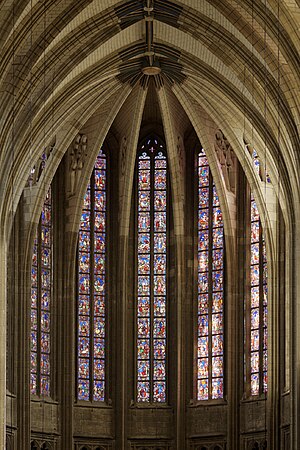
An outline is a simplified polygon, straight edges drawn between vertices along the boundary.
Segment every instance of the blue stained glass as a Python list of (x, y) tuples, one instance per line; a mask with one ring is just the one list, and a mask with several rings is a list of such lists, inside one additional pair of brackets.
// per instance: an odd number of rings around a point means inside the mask
[(85, 273), (89, 272), (89, 267), (90, 267), (89, 263), (90, 259), (90, 255), (86, 253), (80, 253), (79, 256), (79, 271), (81, 272), (85, 272)]
[(89, 359), (85, 359), (79, 358), (78, 363), (78, 376), (81, 378), (89, 378)]
[(148, 276), (138, 276), (138, 294), (141, 295), (150, 295), (150, 277)]
[(204, 210), (199, 210), (198, 226), (200, 230), (202, 227), (203, 229), (208, 228), (208, 222), (209, 218), (208, 209), (202, 209)]
[(155, 359), (164, 359), (166, 356), (166, 340), (164, 339), (155, 339), (154, 342), (154, 351), (153, 355)]
[(105, 170), (95, 170), (95, 188), (98, 190), (103, 190), (105, 189), (106, 179)]
[(162, 381), (155, 381), (154, 384), (153, 400), (156, 402), (166, 402), (166, 382)]
[(100, 275), (96, 275), (98, 276), (95, 276), (94, 287), (96, 293), (100, 294), (104, 294), (105, 286), (105, 277)]
[(202, 337), (199, 337), (198, 340), (198, 358), (204, 357), (208, 357), (208, 337), (206, 336)]
[(105, 271), (105, 256), (102, 254), (95, 254), (94, 257), (94, 270), (95, 274), (100, 273), (104, 273)]
[(79, 277), (79, 290), (80, 294), (87, 294), (89, 291), (89, 281), (90, 283), (89, 277), (84, 275)]
[(78, 347), (79, 355), (80, 356), (88, 356), (89, 354), (89, 338), (83, 338), (83, 337), (78, 339), (78, 343), (79, 349)]
[(162, 318), (154, 318), (154, 331), (153, 333), (155, 338), (162, 338), (166, 337), (166, 320)]
[(214, 377), (218, 377), (223, 375), (223, 357), (219, 356), (212, 358), (212, 376)]
[(218, 227), (222, 226), (223, 223), (222, 218), (222, 213), (220, 208), (213, 208), (213, 225), (214, 227)]
[(150, 231), (150, 214), (148, 213), (139, 213), (138, 220), (138, 225), (139, 231), (143, 232), (147, 232)]
[(44, 331), (50, 331), (50, 314), (47, 312), (42, 312), (41, 315), (41, 330)]
[(95, 357), (104, 359), (105, 357), (105, 340), (101, 338), (95, 338), (94, 341), (94, 355)]
[(157, 253), (165, 253), (166, 251), (166, 234), (164, 233), (155, 233), (154, 236), (154, 252)]
[(86, 232), (79, 231), (79, 251), (89, 251), (90, 247), (90, 233)]
[(42, 226), (41, 229), (41, 240), (44, 246), (50, 246), (51, 242), (50, 229), (49, 227)]
[(166, 272), (166, 255), (162, 254), (158, 254), (154, 255), (154, 273), (158, 274), (162, 274)]
[(224, 397), (223, 396), (223, 378), (216, 378), (212, 380), (212, 399), (216, 399)]
[(139, 194), (139, 210), (142, 211), (149, 211), (150, 209), (150, 192), (148, 191), (141, 191)]
[(95, 210), (105, 210), (106, 204), (106, 195), (105, 191), (95, 191), (95, 204), (94, 206)]
[(95, 337), (104, 337), (105, 335), (105, 318), (101, 317), (96, 317), (94, 320), (94, 333)]
[(156, 212), (154, 215), (154, 231), (157, 232), (165, 232), (166, 230), (166, 213), (164, 212)]
[(213, 250), (212, 254), (213, 262), (213, 270), (223, 269), (223, 249), (216, 249), (218, 250)]
[(44, 310), (48, 310), (50, 306), (50, 292), (45, 290), (42, 290), (41, 293), (41, 308)]
[(212, 273), (213, 291), (218, 291), (223, 289), (223, 272), (219, 271), (215, 271)]
[(95, 244), (94, 242), (95, 250), (96, 252), (103, 253), (105, 252), (105, 234), (95, 233)]
[(138, 339), (137, 344), (137, 351), (138, 359), (149, 359), (150, 351), (149, 341), (148, 339), (146, 340)]
[(154, 206), (157, 211), (165, 211), (166, 209), (166, 201), (167, 203), (166, 196), (166, 191), (156, 191), (154, 194)]
[(78, 310), (80, 315), (89, 315), (90, 310), (89, 305), (89, 296), (81, 295), (80, 297), (79, 295), (79, 299)]
[(41, 376), (41, 381), (40, 385), (41, 391), (41, 395), (48, 396), (49, 396), (50, 392), (50, 380), (48, 376)]
[(90, 192), (91, 191), (87, 190), (85, 195), (84, 198), (84, 202), (83, 209), (89, 209), (90, 207)]
[(94, 315), (97, 316), (104, 316), (105, 314), (105, 297), (101, 297), (95, 296), (94, 299)]
[(105, 233), (105, 213), (100, 212), (96, 212), (98, 213), (95, 213), (94, 224), (95, 231), (103, 233), (104, 231)]
[(43, 248), (41, 251), (41, 262), (44, 267), (46, 267), (50, 268), (51, 256), (51, 252), (50, 248)]
[(208, 294), (200, 294), (198, 297), (198, 313), (201, 314), (207, 314), (208, 312)]
[(138, 237), (138, 249), (139, 253), (146, 253), (150, 252), (150, 235), (148, 234), (139, 234)]
[(222, 355), (223, 353), (223, 335), (216, 335), (212, 336), (212, 355)]
[(150, 255), (138, 255), (138, 273), (141, 274), (150, 274)]
[(154, 188), (156, 189), (160, 189), (165, 190), (166, 188), (166, 170), (155, 170), (154, 181)]
[(97, 381), (99, 380), (95, 381), (94, 382), (93, 397), (94, 401), (104, 401), (105, 397), (104, 398), (105, 386), (105, 382), (101, 380), (102, 381)]
[(138, 300), (138, 315), (141, 316), (149, 316), (150, 314), (150, 301), (149, 297), (139, 297)]
[(199, 208), (208, 208), (209, 198), (209, 189), (207, 188), (202, 188), (200, 189), (199, 190)]
[(198, 259), (198, 269), (200, 272), (207, 271), (208, 269), (208, 252), (206, 251), (202, 252), (199, 252)]
[(81, 216), (81, 221), (80, 225), (81, 229), (85, 230), (89, 230), (90, 228), (90, 213), (88, 212), (83, 212)]
[(161, 380), (165, 379), (166, 373), (165, 362), (163, 361), (158, 360), (154, 360), (154, 374), (153, 376), (154, 380)]
[(145, 379), (149, 379), (149, 375), (150, 369), (149, 361), (145, 360), (138, 360), (138, 379), (141, 380)]
[(80, 315), (79, 320), (79, 324), (78, 326), (79, 330), (79, 335), (82, 336), (89, 336), (89, 317), (87, 317), (83, 316), (82, 319)]
[(149, 402), (150, 396), (150, 383), (148, 382), (138, 382), (137, 385), (137, 400), (143, 402)]
[(218, 248), (223, 246), (223, 228), (213, 229), (213, 248)]
[(207, 400), (208, 398), (208, 380), (206, 379), (201, 379), (199, 380), (198, 381), (198, 400)]
[(165, 295), (166, 293), (166, 281), (165, 276), (160, 275), (158, 276), (154, 276), (154, 295)]
[(209, 240), (208, 233), (207, 231), (201, 231), (203, 232), (199, 232), (198, 237), (198, 249), (199, 251), (203, 250), (207, 250), (208, 248), (208, 244)]
[(223, 329), (223, 315), (220, 313), (216, 313), (218, 314), (212, 314), (212, 332), (213, 334), (217, 334), (222, 333)]
[(94, 378), (97, 379), (104, 379), (105, 372), (104, 371), (105, 367), (104, 360), (95, 359), (94, 362)]
[(50, 335), (47, 333), (41, 333), (41, 352), (46, 353), (50, 353)]
[(199, 336), (203, 336), (208, 335), (208, 316), (206, 315), (200, 315), (202, 316), (198, 316), (198, 332)]
[(166, 302), (165, 297), (154, 297), (154, 315), (157, 316), (165, 316), (166, 314)]
[(79, 380), (78, 383), (78, 400), (89, 400), (89, 381), (87, 380)]
[(208, 290), (208, 275), (205, 273), (199, 273), (198, 276), (198, 289), (199, 293), (202, 292), (207, 292)]
[(138, 329), (138, 337), (145, 338), (151, 337), (150, 336), (150, 319), (146, 318), (138, 318), (138, 325), (137, 323)]
[(150, 170), (142, 170), (140, 171), (139, 172), (139, 189), (144, 190), (149, 190), (150, 188)]
[(199, 186), (208, 186), (209, 182), (209, 168), (207, 165), (206, 167), (200, 166), (199, 169)]
[(198, 358), (198, 376), (201, 378), (206, 378), (208, 375), (208, 358)]

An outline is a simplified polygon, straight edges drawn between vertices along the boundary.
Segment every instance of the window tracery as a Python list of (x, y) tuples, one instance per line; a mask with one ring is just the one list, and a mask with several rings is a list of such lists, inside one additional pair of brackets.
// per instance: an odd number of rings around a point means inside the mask
[(168, 195), (167, 176), (168, 172), (167, 163), (164, 147), (155, 139), (149, 139), (142, 147), (138, 156), (137, 183), (138, 187), (137, 216), (137, 338), (136, 346), (137, 350), (137, 402), (167, 402), (167, 319), (166, 315), (167, 307), (167, 209)]

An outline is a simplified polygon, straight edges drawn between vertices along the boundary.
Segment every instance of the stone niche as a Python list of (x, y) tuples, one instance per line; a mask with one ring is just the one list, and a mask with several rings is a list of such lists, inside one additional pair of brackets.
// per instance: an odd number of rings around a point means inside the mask
[(74, 436), (83, 436), (101, 438), (108, 438), (113, 439), (114, 433), (114, 429), (113, 412), (112, 408), (108, 407), (95, 407), (86, 405), (82, 406), (76, 405), (74, 408)]

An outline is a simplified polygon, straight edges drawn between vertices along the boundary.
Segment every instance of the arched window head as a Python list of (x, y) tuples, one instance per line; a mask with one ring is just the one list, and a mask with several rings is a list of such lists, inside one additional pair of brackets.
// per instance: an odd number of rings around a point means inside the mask
[(47, 194), (43, 207), (34, 242), (32, 258), (31, 281), (31, 375), (30, 386), (31, 394), (46, 396), (50, 396), (50, 312), (52, 292), (52, 213), (51, 187)]
[(137, 402), (158, 402), (163, 403), (167, 401), (167, 319), (166, 315), (167, 307), (167, 243), (168, 215), (167, 206), (168, 202), (167, 161), (164, 145), (154, 138), (146, 141), (138, 154), (137, 161), (137, 248), (136, 256), (137, 270), (137, 286), (136, 290), (137, 306), (137, 341), (136, 396)]
[(197, 400), (203, 400), (223, 398), (224, 361), (223, 356), (224, 332), (224, 275), (223, 220), (219, 200), (204, 150), (202, 149), (198, 154), (198, 178), (197, 182), (198, 188), (198, 212), (198, 279), (197, 283), (198, 301), (198, 328), (197, 337), (198, 341), (197, 362)]
[(268, 304), (267, 269), (266, 248), (258, 209), (253, 195), (251, 195), (250, 204), (250, 257), (248, 260), (250, 263), (250, 291), (246, 291), (245, 308), (246, 317), (245, 324), (246, 347), (245, 351), (246, 379), (246, 390), (250, 396), (254, 396), (266, 393), (267, 389), (267, 310)]
[(79, 233), (78, 250), (78, 296), (77, 310), (78, 316), (77, 339), (77, 399), (87, 401), (105, 401), (106, 325), (106, 248), (107, 244), (106, 233), (106, 180), (107, 176), (106, 169), (106, 155), (100, 150), (96, 160), (94, 168), (84, 200)]

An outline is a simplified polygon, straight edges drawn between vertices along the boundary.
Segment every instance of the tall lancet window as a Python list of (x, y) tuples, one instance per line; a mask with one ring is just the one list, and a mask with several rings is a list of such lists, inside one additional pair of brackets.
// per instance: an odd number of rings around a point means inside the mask
[(107, 243), (106, 224), (107, 220), (106, 207), (106, 191), (107, 179), (105, 154), (100, 150), (98, 155), (84, 200), (79, 233), (78, 250), (78, 288), (77, 315), (78, 319), (77, 332), (77, 399), (87, 401), (105, 401), (106, 363), (106, 250)]
[(136, 390), (137, 402), (167, 402), (167, 396), (167, 282), (166, 278), (167, 270), (167, 232), (168, 226), (167, 222), (168, 186), (167, 178), (168, 174), (167, 159), (163, 145), (155, 139), (149, 139), (142, 147), (137, 159), (137, 182), (138, 186), (137, 211), (137, 285), (136, 290), (137, 306), (137, 324), (136, 347), (137, 351), (136, 382)]
[(52, 214), (51, 187), (47, 194), (43, 207), (34, 242), (32, 258), (31, 281), (31, 377), (30, 386), (31, 394), (45, 396), (50, 396), (50, 312), (52, 292)]
[(197, 362), (197, 400), (203, 400), (223, 398), (224, 360), (223, 356), (224, 340), (224, 251), (223, 220), (219, 200), (204, 150), (202, 149), (198, 155), (198, 274), (198, 281), (197, 285), (198, 297), (198, 327), (197, 337), (198, 341)]
[(250, 233), (250, 259), (249, 263), (250, 269), (250, 294), (245, 303), (246, 313), (245, 327), (246, 359), (246, 389), (250, 395), (255, 396), (267, 392), (267, 301), (268, 297), (267, 276), (267, 271), (266, 248), (258, 209), (253, 195), (251, 193), (251, 207), (250, 220), (251, 224)]

